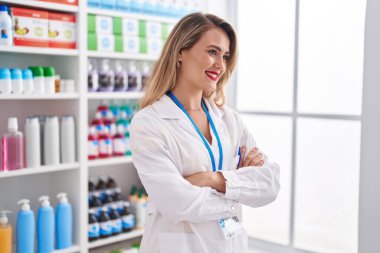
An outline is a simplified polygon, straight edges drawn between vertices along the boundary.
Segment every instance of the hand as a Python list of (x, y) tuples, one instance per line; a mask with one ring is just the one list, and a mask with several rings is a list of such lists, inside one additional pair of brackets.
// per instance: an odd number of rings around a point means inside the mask
[(264, 163), (265, 157), (263, 153), (256, 147), (252, 148), (245, 158), (246, 148), (246, 146), (242, 146), (241, 149), (241, 157), (240, 162), (238, 166), (238, 169), (242, 167), (253, 166), (262, 166)]
[(218, 172), (199, 172), (186, 177), (184, 178), (188, 181), (193, 185), (201, 187), (210, 187), (220, 192), (224, 193), (226, 189), (225, 180), (225, 179), (222, 173)]

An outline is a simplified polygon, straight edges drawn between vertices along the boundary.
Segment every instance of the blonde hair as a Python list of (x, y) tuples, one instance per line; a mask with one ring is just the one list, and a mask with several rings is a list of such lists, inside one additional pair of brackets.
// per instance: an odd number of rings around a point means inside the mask
[(220, 106), (224, 105), (225, 101), (225, 97), (224, 88), (236, 64), (237, 58), (237, 41), (235, 31), (229, 23), (222, 19), (212, 14), (192, 13), (181, 18), (171, 32), (164, 46), (160, 56), (153, 68), (151, 76), (145, 89), (145, 94), (141, 101), (140, 108), (142, 109), (145, 107), (150, 105), (156, 101), (168, 91), (174, 88), (178, 75), (180, 66), (178, 60), (179, 53), (183, 50), (190, 49), (200, 38), (204, 32), (214, 27), (218, 27), (225, 31), (228, 36), (230, 43), (230, 55), (225, 72), (218, 81), (216, 91), (202, 94), (207, 98), (212, 97), (217, 105)]

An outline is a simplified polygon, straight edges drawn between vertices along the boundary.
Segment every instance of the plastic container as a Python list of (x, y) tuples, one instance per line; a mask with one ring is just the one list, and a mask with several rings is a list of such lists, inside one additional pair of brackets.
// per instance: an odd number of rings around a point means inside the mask
[(120, 61), (115, 61), (115, 85), (114, 90), (117, 91), (126, 91), (128, 87), (128, 76), (127, 72), (123, 67)]
[(122, 231), (122, 222), (120, 214), (119, 215), (117, 205), (113, 204), (111, 206), (110, 216), (109, 214), (112, 224), (112, 235), (116, 235), (121, 233)]
[(30, 117), (26, 119), (25, 126), (25, 134), (26, 156), (26, 166), (29, 167), (37, 167), (41, 166), (41, 148), (40, 150), (41, 144), (40, 130), (39, 119), (36, 117)]
[(60, 143), (59, 138), (60, 140), (59, 127), (58, 118), (57, 116), (54, 116), (50, 117), (46, 117), (46, 119), (44, 129), (44, 164), (47, 165), (58, 165), (60, 162)]
[(8, 223), (8, 219), (7, 214), (10, 213), (11, 213), (11, 211), (5, 210), (0, 210), (0, 252), (3, 253), (12, 253), (12, 226)]
[(45, 84), (44, 69), (40, 66), (32, 66), (34, 67), (29, 67), (33, 73), (34, 88), (33, 91), (34, 94), (44, 94), (45, 92)]
[(75, 85), (75, 81), (72, 79), (67, 79), (66, 81), (65, 79), (64, 86), (64, 92), (67, 93), (75, 93), (76, 90)]
[(118, 125), (117, 129), (117, 133), (113, 136), (112, 144), (113, 142), (113, 156), (125, 156), (126, 154), (126, 139), (124, 133), (124, 128), (122, 125)]
[(54, 236), (55, 228), (54, 230), (55, 225), (54, 220), (54, 211), (50, 204), (48, 196), (41, 196), (38, 200), (42, 203), (38, 210), (37, 221), (37, 253), (51, 253), (54, 249)]
[(123, 232), (130, 232), (136, 225), (135, 220), (135, 216), (132, 212), (131, 210), (131, 206), (130, 202), (125, 201), (122, 207), (122, 209), (120, 213), (122, 220), (122, 228)]
[(99, 157), (99, 142), (96, 133), (96, 128), (95, 126), (91, 126), (89, 129), (88, 142), (88, 158), (89, 160), (96, 159)]
[(35, 222), (34, 213), (31, 209), (29, 205), (30, 201), (26, 199), (18, 200), (18, 205), (20, 205), (20, 209), (17, 216), (16, 235), (17, 233), (17, 252), (22, 253), (34, 253), (35, 227)]
[(22, 72), (21, 70), (17, 68), (12, 68), (14, 69), (11, 69), (12, 88), (12, 93), (16, 94), (20, 94), (23, 93), (23, 85)]
[(114, 91), (115, 77), (114, 71), (110, 69), (110, 64), (108, 59), (103, 59), (101, 65), (101, 69), (99, 72), (99, 91)]
[(40, 115), (34, 117), (37, 117), (39, 121), (40, 131), (40, 141), (41, 147), (40, 145), (41, 160), (41, 164), (44, 165), (45, 165), (44, 150), (45, 150), (44, 145), (44, 132), (45, 128), (46, 116)]
[(24, 168), (24, 138), (22, 133), (18, 131), (18, 127), (17, 118), (12, 117), (8, 119), (8, 132), (3, 135), (2, 140), (2, 165), (1, 167), (3, 171), (17, 170), (18, 169)]
[(106, 158), (111, 157), (113, 153), (112, 147), (112, 139), (110, 134), (108, 128), (104, 127), (100, 133), (98, 133), (99, 145), (99, 157), (102, 158)]
[(12, 90), (11, 72), (10, 71), (8, 68), (1, 68), (0, 71), (0, 93), (3, 94), (10, 94)]
[(95, 240), (99, 239), (100, 233), (100, 228), (96, 214), (94, 210), (89, 210), (89, 215), (88, 234), (88, 238), (90, 242)]
[(109, 132), (111, 136), (115, 135), (117, 131), (116, 126), (116, 120), (113, 115), (113, 113), (109, 110), (108, 109), (107, 114), (104, 120), (104, 124), (107, 129), (108, 127)]
[(23, 86), (23, 90), (25, 94), (32, 94), (34, 89), (33, 73), (32, 72), (30, 69), (24, 69), (23, 71), (22, 69)]
[(68, 201), (66, 193), (59, 193), (57, 196), (59, 202), (56, 207), (56, 249), (61, 250), (59, 249), (64, 249), (72, 246), (73, 219), (72, 212), (72, 206)]
[(128, 75), (128, 91), (141, 91), (142, 87), (141, 73), (137, 68), (135, 62), (131, 61), (129, 64)]
[(61, 162), (64, 163), (71, 163), (75, 162), (75, 146), (76, 148), (75, 141), (75, 123), (74, 116), (68, 115), (64, 115), (61, 119), (61, 132), (60, 130), (61, 137), (60, 141), (61, 145)]
[(45, 85), (45, 93), (48, 94), (54, 94), (55, 92), (55, 69), (52, 67), (50, 66), (48, 66), (43, 68), (44, 73)]
[(132, 155), (130, 143), (130, 132), (126, 132), (125, 135), (125, 150), (126, 150), (125, 154), (126, 156), (130, 156)]
[(0, 37), (0, 45), (7, 46), (12, 46), (13, 42), (12, 20), (8, 12), (8, 7), (5, 5), (0, 5), (0, 32), (1, 30)]
[(107, 179), (104, 177), (100, 177), (96, 186), (96, 190), (99, 192), (101, 201), (105, 201), (104, 200), (106, 196), (106, 183)]
[(143, 63), (142, 74), (141, 72), (142, 78), (142, 90), (144, 90), (147, 85), (151, 74), (150, 69), (150, 68), (147, 62), (145, 62)]
[(108, 214), (108, 209), (107, 207), (103, 207), (102, 211), (98, 220), (99, 221), (100, 229), (100, 238), (106, 238), (112, 235), (112, 223)]
[(94, 92), (98, 91), (99, 87), (99, 76), (98, 72), (95, 68), (95, 62), (90, 60), (88, 62), (88, 91)]
[(56, 75), (55, 78), (55, 93), (59, 93), (60, 91), (61, 82), (61, 78), (60, 75)]

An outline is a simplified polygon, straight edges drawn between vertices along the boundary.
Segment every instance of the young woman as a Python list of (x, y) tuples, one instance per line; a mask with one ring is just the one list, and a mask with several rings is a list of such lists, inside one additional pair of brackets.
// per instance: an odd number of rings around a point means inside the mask
[(153, 70), (151, 78), (141, 105), (141, 109), (133, 118), (130, 131), (133, 160), (141, 180), (149, 196), (148, 215), (141, 247), (141, 253), (244, 253), (247, 246), (247, 235), (241, 223), (241, 204), (256, 207), (267, 205), (275, 199), (279, 190), (279, 167), (268, 159), (256, 146), (255, 141), (236, 112), (224, 106), (225, 99), (224, 88), (234, 68), (237, 57), (237, 45), (235, 33), (230, 24), (218, 17), (209, 14), (193, 13), (182, 18), (173, 29)]

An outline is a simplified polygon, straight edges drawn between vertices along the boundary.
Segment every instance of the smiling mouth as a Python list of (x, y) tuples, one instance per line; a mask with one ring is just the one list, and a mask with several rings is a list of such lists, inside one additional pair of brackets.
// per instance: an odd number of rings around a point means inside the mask
[(219, 79), (219, 74), (217, 72), (209, 71), (204, 72), (206, 73), (206, 74), (211, 80), (216, 81)]

